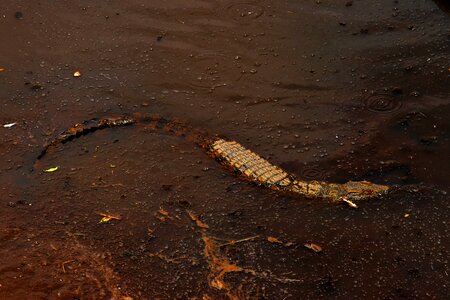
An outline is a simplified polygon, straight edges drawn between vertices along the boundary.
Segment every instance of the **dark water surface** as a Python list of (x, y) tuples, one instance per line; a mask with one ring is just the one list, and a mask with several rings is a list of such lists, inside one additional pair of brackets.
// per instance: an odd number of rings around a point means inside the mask
[[(331, 0), (279, 1), (115, 1), (0, 1), (0, 125), (17, 122), (12, 128), (0, 127), (0, 299), (437, 299), (447, 299), (449, 293), (449, 206), (448, 189), (450, 181), (450, 18), (444, 1)], [(234, 139), (301, 178), (332, 181), (367, 180), (401, 187), (385, 197), (360, 204), (358, 208), (281, 195), (241, 181), (224, 169), (187, 139), (138, 127), (118, 128), (95, 132), (58, 148), (32, 167), (44, 144), (73, 124), (96, 117), (127, 115), (138, 112), (155, 113)], [(99, 225), (99, 212), (122, 217)], [(323, 247), (319, 254), (303, 246), (312, 242)], [(52, 173), (40, 172), (56, 165), (60, 169)]]

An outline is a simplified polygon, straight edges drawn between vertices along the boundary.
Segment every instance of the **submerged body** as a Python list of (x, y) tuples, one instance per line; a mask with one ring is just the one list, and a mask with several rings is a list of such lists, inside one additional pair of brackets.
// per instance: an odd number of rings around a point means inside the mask
[(358, 200), (362, 200), (378, 196), (384, 193), (389, 189), (388, 186), (374, 184), (366, 181), (360, 181), (358, 182), (350, 181), (344, 184), (331, 183), (320, 181), (304, 181), (297, 179), (280, 168), (271, 164), (266, 160), (234, 141), (227, 141), (223, 139), (218, 139), (210, 147), (211, 154), (218, 159), (224, 164), (243, 175), (251, 181), (272, 189), (302, 195), (308, 197), (318, 197), (333, 201)]
[(351, 201), (362, 200), (379, 196), (389, 190), (389, 186), (379, 185), (365, 181), (350, 181), (344, 184), (331, 183), (320, 181), (303, 181), (279, 168), (236, 142), (218, 138), (212, 138), (205, 134), (200, 133), (196, 130), (176, 121), (170, 121), (160, 117), (142, 117), (137, 115), (133, 117), (106, 118), (79, 123), (65, 131), (45, 146), (43, 150), (37, 159), (41, 159), (51, 148), (100, 129), (138, 124), (142, 124), (151, 129), (166, 129), (166, 131), (191, 137), (198, 144), (207, 150), (210, 155), (229, 168), (238, 173), (244, 178), (259, 185), (275, 190), (300, 195), (307, 197), (322, 198), (334, 202), (344, 201), (355, 207)]

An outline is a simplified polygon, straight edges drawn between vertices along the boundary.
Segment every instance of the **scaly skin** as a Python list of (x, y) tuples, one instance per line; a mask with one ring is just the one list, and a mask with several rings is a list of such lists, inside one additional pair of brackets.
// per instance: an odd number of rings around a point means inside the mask
[(210, 155), (218, 160), (224, 165), (238, 173), (247, 180), (274, 190), (315, 198), (322, 198), (334, 202), (345, 201), (352, 206), (357, 207), (351, 201), (373, 198), (381, 195), (389, 190), (388, 186), (374, 184), (366, 181), (355, 182), (351, 181), (344, 184), (340, 184), (317, 181), (303, 181), (288, 173), (235, 142), (209, 136), (205, 134), (176, 121), (169, 121), (160, 117), (143, 117), (138, 114), (133, 117), (127, 117), (107, 118), (80, 123), (62, 133), (44, 147), (37, 159), (41, 159), (51, 148), (100, 129), (139, 124), (145, 124), (146, 128), (157, 129), (164, 129), (175, 134), (186, 136), (207, 150)]
[(376, 197), (388, 191), (388, 186), (374, 184), (366, 181), (362, 181), (358, 182), (350, 181), (344, 184), (340, 184), (317, 181), (302, 181), (287, 173), (280, 168), (271, 164), (266, 160), (256, 154), (245, 148), (237, 142), (219, 139), (210, 145), (210, 150), (211, 154), (224, 164), (230, 167), (251, 181), (269, 188), (290, 193), (299, 194), (308, 197), (324, 198), (331, 201), (341, 201), (345, 200), (349, 201), (360, 200)]

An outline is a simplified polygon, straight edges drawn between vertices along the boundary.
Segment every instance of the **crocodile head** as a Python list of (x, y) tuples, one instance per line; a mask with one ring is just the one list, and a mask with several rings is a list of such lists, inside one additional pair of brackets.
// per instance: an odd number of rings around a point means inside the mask
[(367, 181), (350, 181), (340, 186), (342, 187), (343, 193), (342, 197), (345, 197), (350, 200), (362, 200), (375, 197), (385, 193), (388, 191), (389, 187), (387, 186), (375, 184)]

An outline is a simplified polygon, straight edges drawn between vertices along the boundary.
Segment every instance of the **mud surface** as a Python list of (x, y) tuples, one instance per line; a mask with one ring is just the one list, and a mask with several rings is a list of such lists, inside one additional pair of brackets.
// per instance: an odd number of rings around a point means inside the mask
[[(21, 1), (1, 0), (0, 9), (0, 125), (17, 122), (12, 127), (0, 127), (0, 299), (353, 299), (446, 299), (450, 293), (448, 261), (450, 96), (450, 17), (446, 1), (394, 1), (390, 0), (288, 1)], [(187, 138), (141, 127), (113, 128), (92, 133), (59, 147), (35, 163), (45, 144), (61, 132), (83, 120), (112, 116), (130, 115), (137, 112), (156, 113), (232, 139), (304, 179), (333, 181), (366, 180), (399, 188), (382, 198), (359, 204), (358, 210), (317, 200), (290, 197), (246, 183), (224, 169)], [(118, 217), (101, 224), (101, 213)], [(322, 252), (304, 247), (304, 243), (320, 245)], [(58, 170), (49, 174), (41, 171), (58, 166)]]

